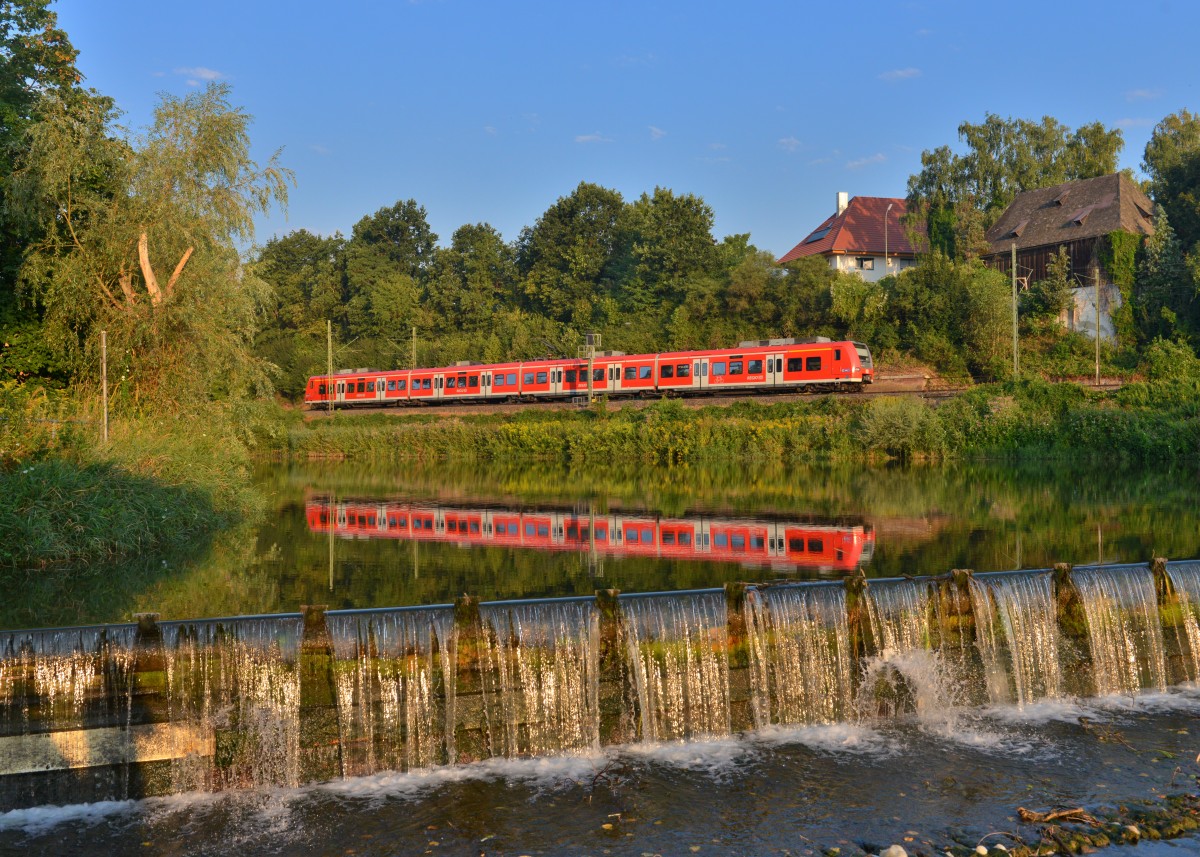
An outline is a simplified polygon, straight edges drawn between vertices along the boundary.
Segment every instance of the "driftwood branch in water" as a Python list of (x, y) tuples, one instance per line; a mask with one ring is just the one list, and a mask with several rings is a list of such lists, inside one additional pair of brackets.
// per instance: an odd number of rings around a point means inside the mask
[(1047, 823), (1063, 821), (1093, 825), (1101, 824), (1096, 818), (1081, 808), (1054, 810), (1044, 813), (1034, 812), (1019, 806), (1017, 813), (1022, 822), (1029, 823)]

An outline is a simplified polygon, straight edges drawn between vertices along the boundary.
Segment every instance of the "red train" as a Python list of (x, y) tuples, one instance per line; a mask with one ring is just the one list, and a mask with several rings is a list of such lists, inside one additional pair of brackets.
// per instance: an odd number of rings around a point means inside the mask
[(628, 355), (618, 352), (599, 352), (592, 360), (559, 358), (496, 364), (462, 363), (449, 367), (386, 371), (372, 370), (341, 370), (333, 376), (310, 376), (305, 391), (306, 406), (327, 405), (332, 398), (335, 408), (362, 405), (417, 405), (443, 402), (563, 400), (589, 395), (589, 371), (592, 394), (612, 397), (748, 393), (786, 390), (809, 391), (853, 391), (873, 382), (875, 368), (865, 343), (821, 339), (777, 339), (741, 343), (738, 348)]
[(593, 514), (565, 511), (522, 511), (487, 508), (455, 508), (399, 502), (309, 500), (305, 506), (309, 531), (328, 533), (331, 526), (338, 537), (453, 543), (463, 547), (499, 546), (551, 551), (595, 552), (607, 556), (634, 556), (730, 562), (773, 569), (781, 573), (799, 570), (835, 573), (851, 572), (873, 557), (875, 534), (869, 526), (702, 517), (671, 519), (644, 514)]

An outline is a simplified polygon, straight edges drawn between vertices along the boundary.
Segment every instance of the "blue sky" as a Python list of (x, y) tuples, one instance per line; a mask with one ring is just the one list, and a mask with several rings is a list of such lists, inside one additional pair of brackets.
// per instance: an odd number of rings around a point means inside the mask
[(984, 4), (972, 2), (852, 3), (744, 2), (350, 2), (62, 0), (53, 6), (77, 49), (88, 84), (115, 98), (132, 128), (146, 125), (159, 92), (181, 95), (213, 78), (231, 84), (234, 101), (256, 117), (252, 132), (256, 156), (263, 160), (279, 146), (297, 178), (286, 219), (277, 213), (260, 220), (257, 241), (298, 228), (347, 234), (360, 217), (402, 199), (417, 199), (442, 243), (463, 223), (489, 222), (509, 240), (583, 180), (614, 188), (630, 200), (659, 186), (702, 196), (715, 211), (715, 236), (749, 232), (755, 245), (781, 255), (832, 212), (836, 193), (901, 197), (924, 149), (958, 144), (956, 129), (963, 120), (980, 121), (987, 112), (1034, 119), (1048, 114), (1073, 127), (1095, 120), (1124, 128), (1126, 143), (1121, 165), (1137, 169), (1154, 122), (1182, 108), (1200, 110), (1195, 35), (1200, 29), (1200, 5), (1187, 0)]

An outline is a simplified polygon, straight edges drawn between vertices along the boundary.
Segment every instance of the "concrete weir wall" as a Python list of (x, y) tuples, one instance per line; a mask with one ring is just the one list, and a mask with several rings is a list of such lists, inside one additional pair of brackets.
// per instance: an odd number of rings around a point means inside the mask
[[(592, 597), (484, 604), (465, 596), (454, 605), (388, 610), (330, 611), (311, 605), (298, 614), (160, 623), (154, 614), (139, 615), (136, 624), (0, 633), (0, 809), (267, 785), (288, 787), (352, 776), (506, 757), (592, 752), (606, 745), (733, 734), (763, 727), (904, 715), (915, 710), (920, 675), (906, 673), (901, 653), (917, 650), (939, 659), (956, 686), (945, 689), (947, 705), (1022, 704), (1039, 698), (1137, 692), (1200, 678), (1200, 562), (1150, 564), (981, 574), (963, 570), (910, 580), (867, 580), (859, 574), (836, 584), (731, 584), (722, 589), (629, 596), (607, 589)], [(1030, 629), (1041, 610), (1044, 627)]]

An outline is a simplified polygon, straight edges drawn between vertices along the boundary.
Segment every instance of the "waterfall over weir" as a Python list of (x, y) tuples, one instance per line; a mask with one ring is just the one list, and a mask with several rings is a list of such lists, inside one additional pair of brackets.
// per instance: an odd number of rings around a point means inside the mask
[(1149, 692), (1200, 677), (1200, 562), (1118, 566), (877, 581), (849, 578), (843, 583), (735, 585), (715, 590), (480, 604), (471, 599), (436, 607), (341, 611), (306, 608), (302, 614), (164, 623), (144, 614), (135, 625), (0, 633), (0, 808), (202, 790), (278, 786), (505, 758), (596, 752), (603, 745), (715, 738), (754, 729), (910, 717), (952, 731), (965, 705), (1027, 705), (1044, 699)]

